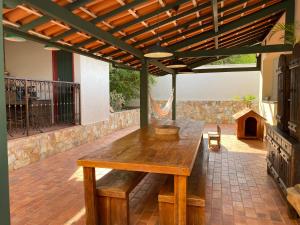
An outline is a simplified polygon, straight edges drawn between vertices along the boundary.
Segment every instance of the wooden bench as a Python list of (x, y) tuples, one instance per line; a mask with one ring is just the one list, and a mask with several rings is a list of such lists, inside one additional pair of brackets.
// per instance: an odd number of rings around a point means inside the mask
[[(196, 158), (192, 172), (187, 181), (187, 225), (201, 225), (205, 224), (205, 186), (207, 166), (209, 153), (202, 140), (201, 149), (200, 148)], [(162, 187), (159, 194), (158, 198), (159, 206), (159, 225), (174, 225), (174, 217), (173, 219), (174, 211), (174, 187), (173, 176), (170, 176)]]
[(143, 178), (147, 173), (127, 171), (113, 170), (107, 174), (96, 182), (96, 190), (98, 209), (99, 220), (101, 225), (116, 225), (114, 224), (123, 225), (129, 225), (129, 194)]

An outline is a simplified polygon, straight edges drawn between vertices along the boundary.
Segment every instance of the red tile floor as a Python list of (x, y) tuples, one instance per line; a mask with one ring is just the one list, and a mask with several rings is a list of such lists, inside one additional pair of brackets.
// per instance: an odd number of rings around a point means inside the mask
[[(229, 225), (233, 224), (240, 225), (275, 225), (300, 224), (300, 222), (288, 218), (285, 203), (273, 182), (266, 172), (266, 168), (264, 144), (258, 141), (238, 141), (234, 135), (234, 126), (228, 125), (222, 125), (222, 149), (218, 151), (211, 151), (210, 155), (206, 189), (206, 225)], [(83, 145), (10, 173), (11, 217), (13, 225), (84, 225), (84, 208), (82, 178), (82, 170), (76, 166), (76, 159), (129, 133), (138, 127), (132, 127), (114, 133), (89, 144)], [(138, 225), (158, 225), (157, 195), (160, 186), (164, 180), (164, 176), (151, 174), (130, 194), (131, 224)], [(105, 174), (108, 170), (98, 169), (97, 178)], [(215, 130), (215, 125), (207, 125), (205, 131)]]

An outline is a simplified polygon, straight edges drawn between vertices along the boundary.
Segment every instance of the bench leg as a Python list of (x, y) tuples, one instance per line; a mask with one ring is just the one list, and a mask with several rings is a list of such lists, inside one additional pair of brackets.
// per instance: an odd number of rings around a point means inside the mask
[(99, 225), (98, 221), (96, 197), (96, 185), (95, 172), (95, 168), (84, 167), (83, 169), (84, 181), (84, 194), (85, 198), (86, 216), (86, 224), (91, 225)]
[(187, 177), (185, 176), (174, 175), (174, 221), (174, 225), (186, 225), (186, 206), (187, 208), (186, 201), (186, 197), (187, 197), (186, 193), (187, 181)]
[(298, 217), (298, 213), (297, 212), (292, 205), (288, 202), (288, 216), (292, 219), (297, 219)]
[(98, 208), (99, 220), (101, 225), (112, 225), (116, 224), (121, 225), (129, 225), (129, 199), (117, 198), (102, 196), (98, 197)]

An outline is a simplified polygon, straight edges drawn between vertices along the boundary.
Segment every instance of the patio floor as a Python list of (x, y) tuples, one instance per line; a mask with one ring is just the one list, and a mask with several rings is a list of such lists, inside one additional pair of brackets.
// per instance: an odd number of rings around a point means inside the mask
[[(234, 134), (235, 127), (231, 125), (222, 125), (222, 150), (217, 152), (212, 151), (210, 155), (206, 189), (207, 202), (206, 209), (207, 220), (205, 224), (214, 225), (248, 224), (253, 225), (300, 224), (300, 222), (288, 219), (285, 203), (272, 180), (266, 173), (266, 166), (264, 144), (258, 141), (238, 141)], [(76, 160), (82, 156), (123, 136), (138, 128), (132, 127), (114, 133), (89, 144), (83, 145), (10, 173), (10, 188), (12, 225), (84, 225), (84, 207), (82, 177), (82, 170), (76, 166)], [(164, 181), (165, 176), (150, 174), (138, 185), (131, 195), (131, 224), (138, 225), (154, 225), (158, 223), (158, 216), (156, 198), (160, 186)], [(96, 174), (98, 178), (109, 170), (99, 169)], [(215, 125), (206, 125), (206, 131), (215, 129)]]

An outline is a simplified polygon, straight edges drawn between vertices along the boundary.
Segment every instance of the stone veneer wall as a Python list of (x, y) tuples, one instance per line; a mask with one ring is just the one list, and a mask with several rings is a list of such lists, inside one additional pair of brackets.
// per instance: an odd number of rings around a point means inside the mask
[[(241, 101), (177, 101), (176, 111), (176, 115), (177, 119), (188, 118), (196, 120), (202, 120), (208, 123), (230, 124), (234, 123), (233, 115), (246, 107), (245, 103)], [(255, 111), (259, 112), (258, 104), (254, 103), (252, 107)], [(160, 104), (163, 104), (167, 101), (159, 101)], [(171, 118), (171, 114), (170, 112), (169, 118)]]
[(104, 121), (94, 124), (82, 126), (75, 126), (54, 131), (8, 141), (8, 147), (9, 167), (10, 171), (17, 169), (53, 155), (70, 149), (71, 148), (90, 142), (120, 129), (136, 125), (139, 125), (139, 109), (134, 109), (120, 112), (112, 113), (108, 121)]

